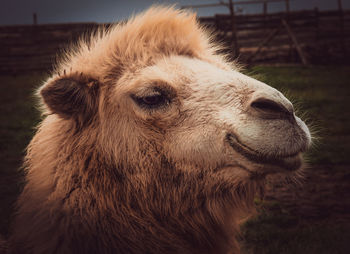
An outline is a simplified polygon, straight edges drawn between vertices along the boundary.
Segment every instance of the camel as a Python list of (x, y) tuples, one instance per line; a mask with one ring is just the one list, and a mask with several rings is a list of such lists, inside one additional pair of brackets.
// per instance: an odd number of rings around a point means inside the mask
[(305, 123), (295, 115), (292, 103), (274, 88), (241, 73), (237, 64), (218, 52), (220, 46), (214, 43), (210, 33), (199, 25), (194, 14), (171, 7), (153, 7), (125, 22), (106, 29), (100, 29), (65, 52), (52, 75), (38, 91), (42, 104), (43, 119), (27, 149), (24, 166), (26, 170), (26, 185), (17, 202), (17, 210), (8, 244), (12, 253), (38, 254), (63, 253), (240, 253), (236, 238), (241, 218), (251, 209), (256, 191), (264, 185), (264, 180), (269, 174), (299, 172), (303, 167), (302, 153), (310, 147), (311, 135)]

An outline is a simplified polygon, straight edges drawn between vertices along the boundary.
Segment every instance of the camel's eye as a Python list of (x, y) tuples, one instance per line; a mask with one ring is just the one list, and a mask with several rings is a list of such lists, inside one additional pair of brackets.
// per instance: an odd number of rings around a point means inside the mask
[(169, 104), (169, 100), (170, 101), (167, 95), (161, 91), (154, 91), (153, 93), (141, 96), (132, 96), (132, 97), (139, 106), (146, 108), (156, 108)]
[(164, 96), (163, 96), (160, 94), (155, 94), (157, 95), (153, 95), (147, 96), (142, 98), (142, 102), (145, 104), (149, 105), (150, 106), (154, 106), (160, 104), (162, 104), (164, 101)]

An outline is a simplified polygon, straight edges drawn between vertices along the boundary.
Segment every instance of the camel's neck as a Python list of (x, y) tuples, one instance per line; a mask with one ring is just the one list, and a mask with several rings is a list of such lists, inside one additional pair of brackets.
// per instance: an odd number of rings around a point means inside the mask
[[(65, 146), (63, 141), (57, 143), (62, 144), (61, 148), (53, 147), (45, 148), (46, 142), (38, 144), (35, 138), (30, 148), (29, 163), (31, 177), (20, 199), (21, 212), (17, 219), (20, 224), (28, 221), (25, 232), (36, 232), (29, 235), (20, 235), (29, 243), (43, 238), (55, 244), (64, 239), (66, 249), (90, 252), (110, 253), (114, 250), (130, 250), (129, 253), (224, 253), (237, 247), (234, 240), (237, 227), (235, 220), (240, 209), (241, 199), (245, 199), (246, 192), (239, 191), (250, 189), (243, 184), (235, 184), (221, 177), (197, 171), (182, 170), (168, 163), (152, 163), (146, 160), (140, 165), (125, 165), (125, 163), (113, 163), (105, 158), (92, 146)], [(56, 229), (46, 227), (55, 226), (51, 221), (64, 224), (66, 228), (49, 239), (45, 238), (45, 232)], [(31, 218), (40, 213), (40, 217), (34, 224)], [(44, 153), (50, 164), (45, 163), (46, 159), (40, 153)], [(40, 197), (36, 197), (33, 193), (41, 193)], [(100, 248), (108, 248), (103, 252)], [(85, 225), (89, 221), (89, 228)], [(33, 224), (36, 228), (31, 230)]]
[[(228, 250), (237, 248), (234, 237), (237, 231), (236, 217), (239, 209), (232, 200), (235, 194), (224, 186), (208, 182), (214, 180), (202, 175), (185, 173), (174, 168), (164, 168), (156, 170), (146, 170), (145, 174), (140, 173), (127, 175), (118, 173), (114, 184), (101, 186), (103, 198), (97, 200), (98, 205), (94, 209), (100, 209), (98, 213), (108, 215), (102, 219), (109, 220), (108, 224), (119, 229), (115, 232), (121, 244), (126, 243), (140, 247), (148, 243), (152, 246), (144, 252), (166, 253), (170, 245), (177, 249), (179, 253), (187, 253), (189, 249), (191, 253), (224, 253)], [(116, 172), (121, 169), (114, 168)]]

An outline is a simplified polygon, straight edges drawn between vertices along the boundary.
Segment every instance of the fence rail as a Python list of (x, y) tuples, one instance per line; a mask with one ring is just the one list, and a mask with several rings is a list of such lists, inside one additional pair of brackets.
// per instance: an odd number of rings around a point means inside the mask
[[(268, 35), (281, 26), (283, 20), (285, 20), (291, 33), (293, 34), (298, 44), (291, 38), (291, 35), (285, 27), (279, 30), (268, 43), (260, 49), (259, 54), (255, 57), (253, 62), (297, 62), (301, 61), (297, 51), (299, 45), (309, 62), (317, 64), (334, 63), (349, 63), (348, 57), (350, 46), (350, 11), (321, 11), (315, 9), (311, 10), (294, 12), (284, 12), (269, 14), (241, 15), (237, 15), (235, 19), (237, 32), (236, 37), (240, 51), (239, 57), (241, 61), (246, 62), (251, 58), (250, 56), (256, 51), (260, 44)], [(207, 17), (201, 18), (201, 22), (218, 33), (218, 39), (225, 42), (229, 45), (232, 37), (232, 33), (230, 21), (231, 19), (230, 15), (216, 15), (213, 17)]]
[[(244, 62), (301, 62), (296, 46), (287, 30), (283, 27), (281, 28), (282, 20), (285, 20), (288, 25), (309, 63), (350, 63), (349, 57), (350, 41), (350, 11), (320, 11), (316, 10), (267, 14), (239, 15), (235, 16), (237, 42), (240, 52), (239, 59)], [(30, 71), (37, 71), (50, 70), (57, 54), (69, 44), (77, 40), (82, 34), (90, 32), (102, 25), (95, 23), (77, 23), (75, 24), (33, 25), (13, 26), (0, 26), (0, 74), (9, 73), (18, 73)], [(233, 37), (231, 19), (231, 15), (216, 15), (212, 17), (200, 17), (200, 22), (211, 29), (215, 30), (218, 39), (230, 47)], [(280, 28), (266, 45), (261, 45), (264, 40), (278, 28)]]

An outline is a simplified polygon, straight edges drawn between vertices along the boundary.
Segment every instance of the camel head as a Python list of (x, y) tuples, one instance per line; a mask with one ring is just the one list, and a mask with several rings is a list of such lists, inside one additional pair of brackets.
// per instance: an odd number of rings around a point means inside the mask
[(259, 81), (241, 73), (236, 66), (217, 53), (219, 47), (213, 44), (207, 32), (198, 25), (194, 15), (168, 8), (152, 8), (146, 12), (106, 31), (99, 31), (87, 41), (83, 41), (74, 51), (69, 52), (57, 67), (58, 74), (49, 79), (40, 91), (49, 112), (59, 116), (60, 121), (76, 122), (76, 133), (87, 133), (96, 146), (113, 161), (117, 163), (124, 162), (142, 170), (165, 162), (176, 165), (187, 171), (196, 170), (204, 170), (208, 172), (222, 172), (236, 176), (242, 173), (254, 173), (261, 174), (296, 171), (302, 167), (302, 153), (310, 146), (311, 140), (310, 133), (304, 122), (295, 115), (292, 103), (277, 90)]

